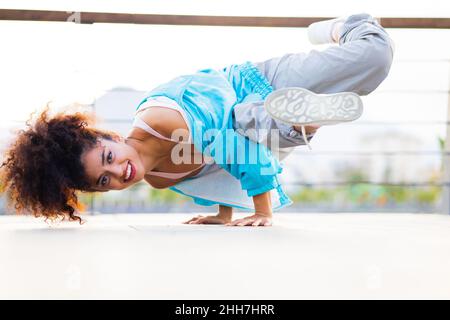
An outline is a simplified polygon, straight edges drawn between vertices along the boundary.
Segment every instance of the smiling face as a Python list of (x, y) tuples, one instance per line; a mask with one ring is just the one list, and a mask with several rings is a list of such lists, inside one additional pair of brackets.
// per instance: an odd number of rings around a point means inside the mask
[(143, 164), (136, 149), (120, 140), (116, 140), (100, 139), (95, 147), (83, 153), (81, 160), (85, 169), (85, 172), (93, 189), (98, 191), (121, 190), (130, 186), (144, 178), (145, 172)]

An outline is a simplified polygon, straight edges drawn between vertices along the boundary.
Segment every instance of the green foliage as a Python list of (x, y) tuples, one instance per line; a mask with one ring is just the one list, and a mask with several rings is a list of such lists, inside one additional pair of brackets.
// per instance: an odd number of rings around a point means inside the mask
[(328, 202), (333, 200), (335, 193), (333, 190), (321, 188), (303, 188), (298, 192), (291, 195), (292, 200), (296, 202), (309, 203), (315, 203)]
[(445, 139), (441, 137), (436, 137), (438, 138), (438, 142), (440, 149), (440, 150), (442, 153), (445, 149)]
[(152, 201), (152, 203), (165, 203), (169, 204), (186, 202), (187, 199), (188, 198), (175, 192), (169, 189), (158, 189), (150, 188), (149, 190), (148, 197), (149, 201)]
[(428, 204), (435, 203), (439, 199), (441, 194), (442, 188), (438, 187), (432, 187), (422, 190), (416, 190), (416, 193), (415, 198), (419, 203), (424, 204)]
[(300, 188), (297, 192), (290, 194), (293, 201), (298, 202), (311, 204), (313, 203), (318, 204), (343, 202), (347, 205), (368, 205), (378, 207), (382, 207), (390, 205), (403, 204), (412, 204), (433, 205), (440, 199), (442, 188), (437, 186), (421, 187), (385, 186), (365, 184), (354, 184), (352, 185), (326, 188), (304, 187)]

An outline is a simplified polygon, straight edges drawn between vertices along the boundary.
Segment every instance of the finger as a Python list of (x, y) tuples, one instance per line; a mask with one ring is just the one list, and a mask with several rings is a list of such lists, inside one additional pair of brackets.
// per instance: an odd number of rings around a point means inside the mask
[(205, 219), (203, 216), (198, 216), (192, 219), (191, 220), (189, 223), (190, 224), (197, 224), (201, 223), (201, 221)]
[(254, 220), (252, 219), (242, 219), (242, 222), (239, 223), (238, 226), (244, 226), (251, 225)]
[(205, 218), (199, 218), (197, 219), (196, 219), (190, 222), (189, 224), (202, 224), (205, 220)]
[(191, 221), (195, 221), (204, 217), (201, 215), (197, 215), (199, 216), (194, 217), (188, 221), (190, 222)]
[(259, 218), (255, 220), (252, 224), (252, 226), (256, 226), (263, 225), (262, 221), (263, 223), (263, 220)]
[(197, 220), (194, 222), (197, 224), (203, 224), (207, 223), (207, 219), (205, 218), (201, 218)]
[(232, 226), (239, 224), (237, 223), (241, 222), (242, 219), (237, 219), (232, 221), (231, 220), (230, 225), (234, 225)]
[(243, 219), (238, 219), (233, 221), (232, 221), (228, 224), (231, 226), (235, 226), (239, 224), (241, 222), (242, 222)]

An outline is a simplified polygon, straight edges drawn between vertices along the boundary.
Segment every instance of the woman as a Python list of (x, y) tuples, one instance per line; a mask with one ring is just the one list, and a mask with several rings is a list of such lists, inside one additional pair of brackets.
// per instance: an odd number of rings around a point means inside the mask
[[(198, 216), (186, 222), (191, 224), (210, 223), (236, 225), (271, 226), (272, 211), (292, 203), (281, 187), (277, 176), (283, 169), (272, 152), (280, 153), (298, 145), (308, 144), (319, 126), (357, 119), (363, 110), (358, 95), (366, 95), (375, 89), (386, 77), (391, 65), (393, 52), (389, 36), (376, 20), (365, 13), (312, 24), (308, 30), (312, 43), (340, 43), (321, 52), (291, 54), (254, 64), (249, 62), (239, 65), (233, 65), (220, 70), (204, 69), (194, 74), (179, 77), (152, 90), (138, 107), (132, 129), (127, 138), (91, 128), (92, 119), (84, 114), (61, 114), (51, 117), (44, 111), (34, 124), (19, 133), (15, 142), (7, 152), (2, 168), (2, 186), (8, 193), (8, 199), (19, 209), (29, 210), (36, 216), (44, 216), (51, 219), (67, 215), (73, 220), (82, 220), (75, 215), (78, 204), (76, 191), (103, 191), (124, 189), (143, 179), (155, 188), (168, 188), (193, 198), (196, 203), (204, 205), (219, 205), (219, 213), (213, 216)], [(255, 210), (253, 215), (232, 221), (232, 207)]]

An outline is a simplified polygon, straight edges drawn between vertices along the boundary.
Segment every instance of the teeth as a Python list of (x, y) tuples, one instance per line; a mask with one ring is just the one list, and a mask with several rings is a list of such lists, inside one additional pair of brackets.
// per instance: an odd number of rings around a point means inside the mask
[(126, 174), (125, 180), (128, 180), (130, 178), (131, 172), (131, 166), (132, 165), (128, 164)]

